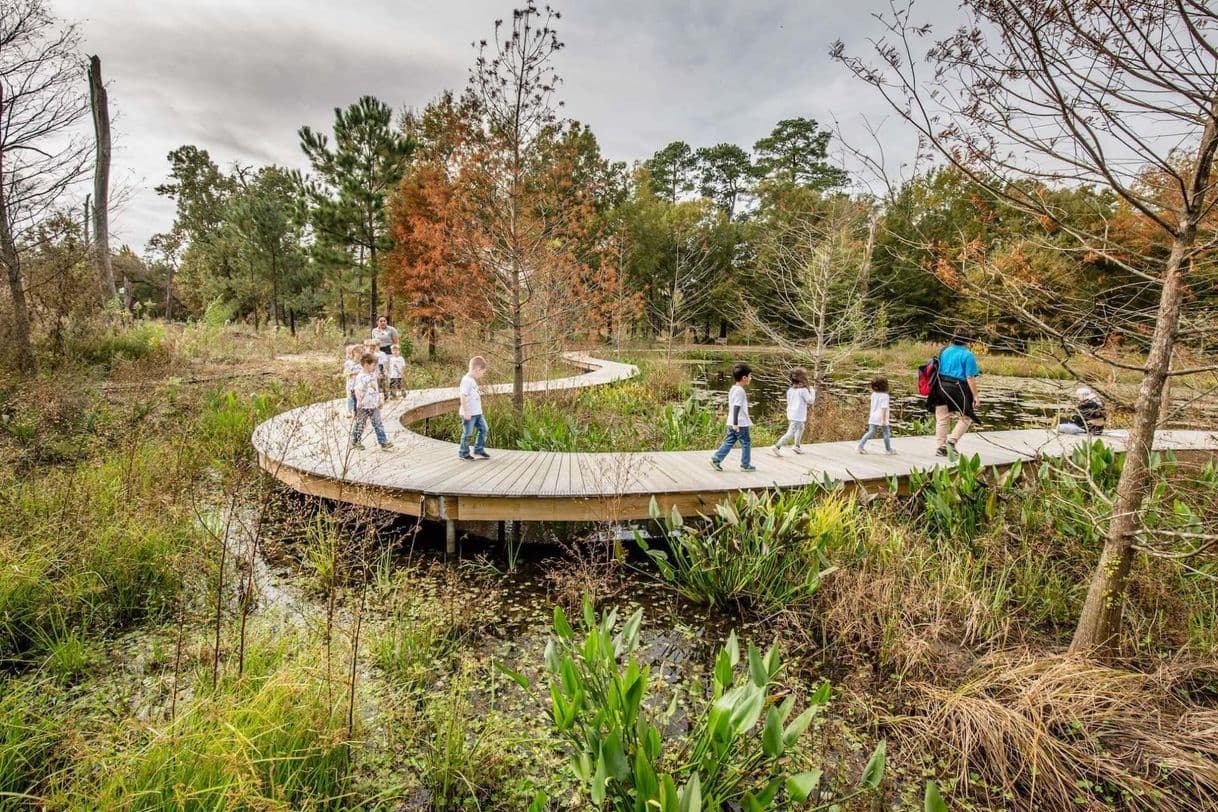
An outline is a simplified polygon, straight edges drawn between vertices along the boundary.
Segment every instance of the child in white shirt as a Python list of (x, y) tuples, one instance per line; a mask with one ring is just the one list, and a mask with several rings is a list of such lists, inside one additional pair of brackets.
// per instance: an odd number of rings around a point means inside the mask
[(871, 397), (868, 430), (859, 441), (858, 450), (860, 454), (866, 453), (865, 448), (866, 443), (875, 436), (876, 432), (881, 430), (885, 446), (885, 453), (891, 455), (896, 453), (891, 445), (890, 428), (890, 396), (888, 392), (889, 386), (886, 377), (880, 376), (872, 380), (870, 385), (872, 392)]
[[(485, 443), (488, 431), (488, 427), (483, 413), (478, 382), (485, 373), (488, 365), (483, 356), (474, 356), (469, 361), (468, 374), (462, 378), (459, 386), (460, 400), (459, 412), (462, 422), (462, 431), (459, 449), (459, 456), (462, 460), (489, 459), (490, 455), (485, 450)], [(470, 437), (476, 433), (472, 455), (470, 449)]]
[(788, 426), (788, 430), (773, 447), (773, 454), (781, 456), (781, 446), (791, 443), (796, 454), (802, 454), (800, 444), (805, 428), (809, 406), (815, 402), (815, 389), (809, 385), (806, 369), (798, 367), (790, 371), (790, 386), (786, 393)]
[(371, 421), (376, 438), (382, 449), (387, 450), (392, 448), (393, 444), (388, 441), (381, 418), (380, 408), (381, 404), (381, 395), (378, 376), (376, 372), (376, 356), (371, 353), (364, 353), (360, 360), (362, 372), (356, 376), (354, 392), (356, 400), (356, 413), (351, 436), (352, 448), (362, 450), (361, 438), (365, 424)]
[(741, 470), (748, 472), (755, 471), (756, 467), (751, 464), (751, 420), (749, 416), (746, 387), (751, 383), (751, 368), (746, 364), (740, 363), (733, 368), (732, 376), (735, 383), (729, 392), (728, 403), (727, 430), (724, 442), (711, 458), (710, 463), (715, 470), (723, 471), (722, 462), (738, 442), (742, 449)]
[(345, 380), (345, 390), (347, 398), (347, 406), (348, 414), (353, 416), (356, 408), (356, 401), (354, 393), (355, 379), (361, 371), (359, 360), (361, 353), (361, 346), (357, 344), (347, 345), (342, 375)]
[(401, 354), (399, 344), (394, 344), (391, 349), (391, 353), (388, 359), (388, 398), (402, 398), (402, 384), (407, 360)]

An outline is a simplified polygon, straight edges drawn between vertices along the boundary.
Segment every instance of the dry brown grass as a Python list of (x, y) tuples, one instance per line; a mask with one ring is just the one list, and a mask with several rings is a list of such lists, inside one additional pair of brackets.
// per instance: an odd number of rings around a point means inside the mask
[(1156, 810), (1211, 809), (1218, 807), (1218, 711), (1196, 706), (1177, 695), (1175, 688), (1189, 669), (1164, 669), (1152, 674), (1123, 670), (1067, 656), (1036, 656), (1025, 651), (1005, 651), (985, 657), (956, 685), (922, 680), (908, 685), (908, 713), (883, 720), (897, 735), (904, 753), (931, 752), (946, 755), (948, 768), (957, 772), (959, 790), (968, 792), (970, 772), (980, 775), (988, 786), (983, 792), (1005, 794), (1014, 808), (1023, 810), (1127, 808)]
[(1012, 634), (1012, 617), (986, 601), (969, 580), (976, 564), (969, 549), (947, 545), (935, 549), (907, 528), (884, 521), (881, 510), (866, 514), (865, 556), (847, 564), (841, 554), (829, 554), (836, 563), (846, 564), (824, 581), (816, 596), (815, 617), (825, 639), (833, 641), (835, 650), (871, 660), (879, 672), (895, 674), (899, 679), (959, 675), (972, 665), (978, 651), (987, 651), (1006, 646)]

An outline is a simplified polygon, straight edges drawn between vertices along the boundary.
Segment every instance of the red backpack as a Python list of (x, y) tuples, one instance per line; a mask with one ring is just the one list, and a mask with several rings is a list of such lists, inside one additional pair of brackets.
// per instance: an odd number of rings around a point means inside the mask
[(920, 395), (925, 396), (930, 395), (937, 382), (939, 371), (939, 358), (936, 356), (928, 361), (917, 369), (918, 376), (917, 377), (918, 391)]

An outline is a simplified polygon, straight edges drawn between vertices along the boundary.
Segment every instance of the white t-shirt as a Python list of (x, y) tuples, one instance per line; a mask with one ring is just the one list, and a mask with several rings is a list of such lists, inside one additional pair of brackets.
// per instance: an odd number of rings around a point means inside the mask
[[(738, 384), (734, 384), (730, 390), (728, 400), (728, 411), (726, 425), (731, 426), (747, 427), (753, 425), (749, 416), (747, 394), (745, 388)], [(733, 422), (733, 413), (738, 405), (739, 415), (738, 422)]]
[(787, 420), (794, 422), (806, 422), (809, 406), (815, 402), (815, 389), (808, 387), (792, 387), (787, 390), (786, 396), (787, 402)]
[(356, 376), (362, 371), (359, 363), (347, 358), (343, 365), (343, 373), (345, 377), (345, 388), (348, 395), (350, 395), (354, 389)]
[(357, 407), (363, 409), (377, 409), (381, 404), (377, 373), (362, 372), (356, 377), (354, 390), (357, 398)]
[(389, 355), (379, 350), (376, 352), (378, 372), (382, 374), (387, 373), (389, 359)]
[(460, 394), (464, 397), (469, 417), (473, 417), (482, 414), (481, 400), (476, 379), (471, 375), (468, 374), (461, 379), (459, 390)]
[(400, 355), (396, 356), (390, 355), (388, 361), (388, 378), (397, 380), (403, 377), (406, 364), (406, 359)]
[(880, 392), (873, 392), (871, 396), (870, 411), (868, 423), (872, 425), (889, 425), (890, 397), (888, 393)]

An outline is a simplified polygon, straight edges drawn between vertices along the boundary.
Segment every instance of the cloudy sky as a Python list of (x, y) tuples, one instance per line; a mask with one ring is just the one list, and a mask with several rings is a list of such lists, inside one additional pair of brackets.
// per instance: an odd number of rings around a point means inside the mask
[[(236, 162), (303, 167), (296, 132), (303, 123), (328, 131), (335, 108), (370, 93), (398, 108), (422, 105), (444, 88), (463, 88), (474, 53), (471, 42), (491, 34), (494, 18), (511, 16), (512, 0), (54, 0), (50, 2), (60, 17), (80, 21), (87, 51), (101, 56), (115, 122), (114, 181), (130, 191), (112, 223), (114, 238), (140, 250), (150, 234), (171, 226), (174, 207), (151, 190), (165, 179), (167, 152), (182, 144), (198, 144), (224, 165)], [(829, 126), (835, 117), (850, 140), (865, 144), (863, 121), (881, 122), (887, 113), (875, 95), (827, 58), (828, 45), (839, 37), (861, 50), (877, 29), (871, 14), (888, 7), (884, 0), (559, 0), (559, 35), (566, 45), (557, 60), (567, 114), (591, 125), (608, 157), (629, 161), (646, 157), (669, 141), (682, 139), (697, 147), (726, 141), (749, 147), (780, 119), (805, 115)], [(922, 0), (919, 12), (942, 30), (953, 23), (955, 0)], [(882, 126), (891, 154), (908, 154), (913, 144), (891, 120)]]

